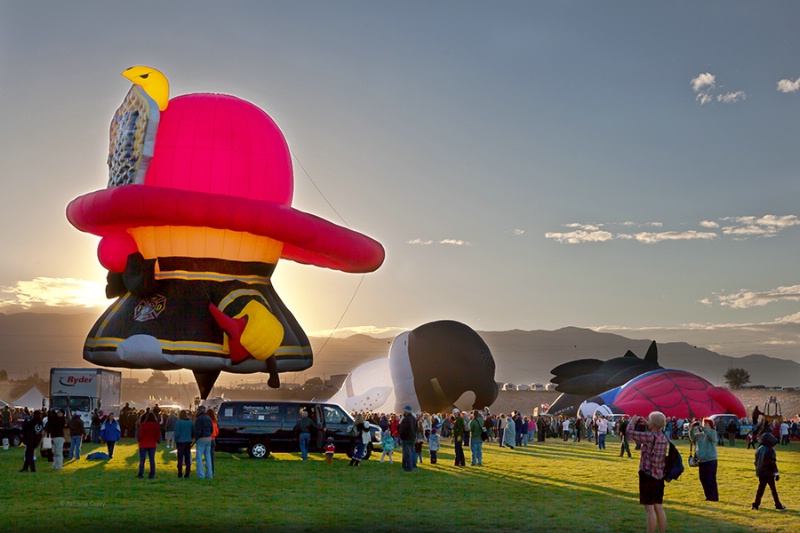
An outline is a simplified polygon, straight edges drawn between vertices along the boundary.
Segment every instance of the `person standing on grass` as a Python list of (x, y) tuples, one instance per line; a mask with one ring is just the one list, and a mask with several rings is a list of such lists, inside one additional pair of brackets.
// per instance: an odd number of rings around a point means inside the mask
[(597, 416), (597, 444), (599, 450), (606, 450), (605, 441), (608, 431), (608, 422), (603, 415), (599, 414)]
[(664, 477), (669, 440), (664, 433), (666, 418), (664, 414), (658, 411), (654, 411), (645, 419), (637, 414), (632, 417), (627, 428), (626, 432), (629, 439), (642, 445), (641, 450), (639, 470), (639, 494), (640, 504), (645, 505), (646, 519), (646, 529), (648, 533), (653, 533), (657, 530), (661, 533), (666, 531), (666, 516), (663, 506), (664, 484)]
[(504, 437), (505, 429), (508, 423), (505, 414), (501, 413), (497, 422), (498, 424), (498, 439), (500, 447), (505, 447), (505, 439)]
[(56, 411), (52, 411), (48, 419), (46, 426), (46, 433), (52, 438), (53, 444), (53, 469), (58, 470), (63, 469), (63, 449), (65, 441), (65, 431), (66, 424), (63, 409)]
[(508, 415), (506, 419), (506, 427), (504, 433), (504, 438), (505, 446), (514, 449), (516, 444), (516, 435), (515, 430), (516, 428), (515, 423), (511, 415)]
[[(178, 415), (178, 419), (174, 427), (174, 440), (177, 450), (177, 460), (178, 478), (189, 478), (192, 460), (191, 453), (191, 449), (193, 438), (193, 426), (188, 413), (186, 410), (181, 410)], [(183, 467), (185, 464), (185, 474)]]
[(305, 461), (308, 459), (308, 450), (311, 439), (313, 429), (317, 429), (316, 423), (308, 416), (308, 412), (304, 409), (301, 409), (300, 413), (300, 417), (295, 426), (294, 431), (298, 439), (302, 460)]
[(471, 466), (482, 466), (482, 443), (483, 445), (482, 435), (484, 423), (479, 410), (473, 410), (472, 417), (469, 428), (471, 436), (470, 444), (471, 454)]
[(621, 442), (620, 451), (619, 457), (623, 457), (623, 455), (627, 452), (628, 459), (632, 457), (628, 440), (627, 433), (626, 435), (628, 424), (629, 426), (629, 420), (626, 414), (621, 420), (619, 426), (619, 437)]
[(437, 455), (440, 445), (440, 439), (437, 430), (434, 426), (431, 430), (431, 434), (428, 439), (428, 445), (430, 457), (430, 464), (437, 464)]
[(755, 467), (759, 482), (755, 499), (750, 508), (755, 511), (759, 510), (763, 494), (767, 485), (769, 485), (773, 498), (776, 510), (781, 511), (786, 511), (786, 506), (781, 503), (776, 489), (775, 482), (779, 480), (779, 473), (777, 465), (776, 454), (774, 447), (778, 441), (771, 433), (764, 433), (760, 439), (760, 445), (757, 450), (755, 456)]
[(175, 444), (174, 433), (178, 418), (174, 410), (170, 410), (164, 425), (166, 446), (167, 449), (174, 448)]
[(100, 444), (100, 439), (99, 434), (101, 427), (102, 423), (102, 419), (101, 415), (97, 409), (95, 409), (91, 417), (90, 430), (90, 439), (93, 444)]
[(726, 429), (728, 434), (729, 442), (731, 447), (735, 447), (736, 436), (738, 432), (738, 425), (732, 418)]
[(155, 413), (149, 412), (140, 426), (137, 436), (137, 440), (139, 444), (139, 461), (138, 478), (143, 478), (145, 459), (149, 459), (149, 479), (154, 479), (156, 470), (155, 463), (155, 455), (156, 449), (161, 437), (161, 429)]
[(81, 445), (85, 434), (85, 427), (80, 415), (74, 414), (69, 422), (70, 436), (70, 447), (68, 456), (68, 460), (80, 460)]
[(100, 435), (101, 440), (106, 443), (109, 458), (113, 458), (113, 454), (116, 443), (120, 440), (121, 434), (120, 424), (114, 419), (114, 413), (110, 413), (101, 426)]
[(413, 471), (414, 466), (413, 461), (415, 437), (416, 437), (416, 421), (411, 406), (405, 406), (403, 416), (398, 427), (398, 432), (402, 445), (402, 466), (404, 471), (409, 472)]
[(704, 491), (706, 501), (719, 501), (718, 489), (716, 476), (717, 472), (718, 460), (717, 448), (716, 444), (717, 440), (717, 432), (715, 428), (715, 424), (712, 419), (706, 418), (702, 422), (702, 427), (699, 421), (692, 422), (689, 432), (689, 440), (695, 446), (697, 458), (699, 463), (698, 468), (699, 478)]
[(388, 429), (382, 433), (382, 438), (381, 442), (382, 446), (382, 452), (380, 461), (382, 464), (387, 456), (391, 465), (393, 462), (393, 451), (395, 444), (395, 439), (392, 435), (390, 429)]
[(35, 410), (32, 418), (27, 418), (24, 423), (22, 430), (23, 442), (25, 445), (25, 450), (23, 467), (19, 472), (26, 472), (30, 469), (31, 473), (36, 471), (35, 456), (35, 451), (38, 447), (44, 430), (44, 424), (41, 417), (41, 411)]
[(454, 419), (453, 430), (455, 461), (454, 466), (465, 466), (465, 458), (463, 448), (464, 442), (464, 438), (466, 431), (466, 426), (458, 408), (454, 408), (453, 413)]
[(199, 479), (212, 479), (214, 473), (212, 464), (211, 449), (211, 444), (213, 432), (213, 424), (211, 418), (207, 415), (205, 406), (199, 406), (197, 410), (197, 415), (195, 420), (193, 432), (196, 444), (196, 470)]

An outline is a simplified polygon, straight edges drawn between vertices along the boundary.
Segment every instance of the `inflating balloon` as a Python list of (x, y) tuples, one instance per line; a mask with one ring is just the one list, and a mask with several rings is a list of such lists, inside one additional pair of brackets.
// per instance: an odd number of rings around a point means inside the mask
[(659, 369), (657, 345), (653, 340), (643, 360), (629, 350), (622, 356), (605, 361), (594, 359), (584, 359), (568, 362), (554, 368), (551, 372), (554, 376), (550, 381), (557, 384), (556, 390), (562, 393), (549, 408), (546, 413), (556, 415), (575, 416), (582, 402), (592, 396), (600, 394), (610, 389), (623, 385), (633, 378), (652, 370)]
[(706, 380), (692, 373), (678, 370), (661, 369), (646, 373), (631, 380), (625, 384), (588, 399), (580, 407), (580, 415), (591, 417), (597, 412), (604, 414), (614, 413), (645, 416), (656, 409), (669, 417), (686, 418), (702, 418), (717, 414), (733, 414), (740, 418), (747, 416), (745, 408), (741, 401), (727, 389), (717, 387)]
[(338, 403), (350, 411), (365, 411), (402, 412), (405, 406), (411, 406), (415, 412), (440, 412), (455, 406), (462, 409), (483, 408), (491, 405), (497, 398), (498, 388), (494, 378), (495, 364), (489, 348), (478, 334), (468, 326), (455, 321), (436, 321), (397, 336), (392, 343), (388, 357), (370, 361), (356, 368), (346, 379), (340, 391), (331, 398), (332, 402)]
[(188, 94), (169, 100), (169, 85), (162, 73), (149, 67), (132, 67), (122, 74), (135, 83), (111, 121), (108, 188), (78, 197), (67, 206), (67, 218), (77, 229), (101, 236), (97, 257), (109, 271), (106, 296), (118, 298), (92, 328), (85, 343), (84, 358), (102, 366), (167, 370), (185, 368), (192, 369), (205, 399), (221, 371), (240, 373), (269, 372), (269, 386), (279, 387), (279, 372), (305, 370), (314, 361), (307, 336), (278, 296), (270, 281), (279, 258), (354, 273), (372, 272), (382, 264), (385, 252), (379, 243), (369, 237), (292, 208), (293, 178), (290, 153), (280, 129), (263, 110), (234, 96), (215, 94)]

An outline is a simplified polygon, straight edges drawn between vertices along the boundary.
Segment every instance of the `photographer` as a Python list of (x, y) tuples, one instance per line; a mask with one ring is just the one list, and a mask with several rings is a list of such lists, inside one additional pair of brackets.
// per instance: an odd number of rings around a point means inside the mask
[(642, 445), (640, 458), (639, 473), (639, 492), (640, 504), (645, 505), (647, 533), (653, 533), (657, 530), (662, 533), (666, 531), (666, 516), (663, 507), (664, 481), (664, 472), (669, 441), (664, 432), (666, 421), (665, 415), (658, 411), (654, 411), (645, 419), (637, 414), (631, 418), (626, 432), (627, 438)]
[(705, 494), (706, 501), (719, 501), (717, 481), (716, 477), (718, 460), (717, 449), (717, 434), (714, 421), (706, 417), (701, 424), (699, 421), (692, 422), (689, 433), (689, 437), (690, 441), (695, 447), (698, 464), (698, 470), (699, 478)]

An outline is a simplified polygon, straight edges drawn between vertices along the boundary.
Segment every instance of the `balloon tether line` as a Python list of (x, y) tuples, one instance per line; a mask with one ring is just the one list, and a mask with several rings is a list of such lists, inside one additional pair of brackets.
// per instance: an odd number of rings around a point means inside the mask
[[(344, 224), (346, 226), (351, 229), (349, 225), (341, 214), (334, 207), (314, 181), (294, 151), (290, 147), (290, 152), (305, 175), (323, 199)], [(348, 311), (357, 294), (364, 279), (365, 274), (362, 274), (358, 284), (353, 293), (351, 298), (328, 337), (327, 337), (318, 351), (317, 354), (321, 354), (326, 346), (338, 329), (341, 323)]]

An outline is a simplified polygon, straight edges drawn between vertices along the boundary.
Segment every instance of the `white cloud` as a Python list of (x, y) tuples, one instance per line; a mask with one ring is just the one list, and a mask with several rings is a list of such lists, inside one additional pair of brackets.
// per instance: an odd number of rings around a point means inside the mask
[[(471, 246), (471, 244), (467, 241), (456, 239), (445, 239), (438, 241), (438, 244), (458, 246)], [(418, 238), (406, 242), (410, 245), (429, 246), (435, 244), (435, 241), (431, 240), (425, 240)]]
[(613, 240), (613, 235), (606, 231), (592, 231), (578, 230), (573, 232), (561, 233), (546, 233), (544, 238), (556, 240), (557, 242), (569, 244), (577, 244), (589, 242), (604, 242)]
[(789, 79), (784, 79), (780, 80), (777, 84), (777, 91), (785, 93), (792, 93), (797, 92), (800, 88), (800, 78), (793, 81)]
[(738, 91), (734, 92), (731, 92), (719, 95), (716, 96), (717, 101), (722, 103), (729, 104), (735, 103), (742, 100), (746, 99), (746, 94), (742, 91)]
[(672, 231), (653, 233), (655, 232), (643, 232), (635, 234), (634, 237), (637, 241), (647, 244), (652, 244), (665, 241), (686, 240), (709, 240), (717, 237), (717, 233), (691, 231)]
[(727, 217), (720, 219), (726, 222), (733, 222), (734, 225), (723, 226), (722, 230), (724, 234), (736, 237), (747, 237), (751, 236), (770, 237), (777, 235), (780, 231), (791, 227), (800, 225), (800, 217), (793, 215), (775, 216), (777, 215), (766, 215), (761, 217), (749, 216), (731, 217)]
[(105, 283), (67, 278), (50, 278), (40, 277), (32, 280), (18, 281), (15, 285), (8, 287), (0, 287), (0, 309), (9, 308), (27, 310), (38, 308), (103, 308), (109, 303), (105, 296)]
[(699, 92), (704, 90), (715, 86), (716, 76), (709, 73), (702, 73), (695, 78), (691, 80), (691, 84), (694, 92)]
[(800, 285), (783, 286), (764, 292), (758, 292), (742, 289), (736, 292), (725, 295), (716, 295), (721, 306), (737, 309), (745, 309), (755, 307), (760, 307), (776, 301), (785, 300), (796, 301), (800, 300)]
[(661, 228), (665, 225), (660, 222), (639, 223), (628, 220), (623, 222), (607, 223), (570, 223), (563, 226), (574, 230), (567, 232), (546, 232), (545, 237), (562, 243), (575, 244), (590, 242), (605, 242), (615, 240), (633, 240), (646, 244), (653, 244), (667, 241), (710, 240), (723, 236), (731, 237), (736, 240), (743, 240), (750, 237), (774, 237), (782, 230), (800, 225), (800, 217), (793, 215), (765, 215), (760, 217), (750, 216), (723, 217), (719, 219), (724, 225), (712, 220), (701, 220), (698, 225), (706, 231), (690, 230), (680, 230), (632, 233), (625, 231), (614, 234), (610, 229), (616, 226), (625, 228), (642, 227), (646, 226)]
[(717, 89), (716, 76), (707, 72), (699, 75), (690, 82), (692, 89), (696, 94), (696, 101), (701, 105), (710, 104), (715, 100), (720, 103), (731, 104), (744, 100), (747, 96), (744, 91), (735, 91), (719, 94), (715, 94)]

